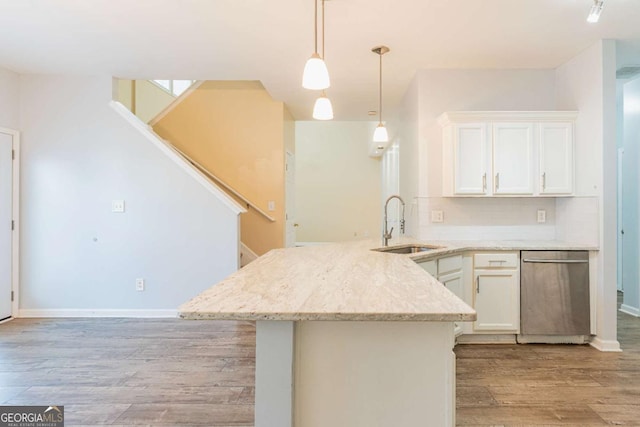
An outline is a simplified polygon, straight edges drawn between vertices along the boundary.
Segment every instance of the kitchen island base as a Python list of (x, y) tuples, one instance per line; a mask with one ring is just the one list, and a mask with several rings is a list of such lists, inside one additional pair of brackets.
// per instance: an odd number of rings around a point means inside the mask
[(455, 380), (454, 323), (447, 321), (256, 321), (256, 398), (255, 427), (315, 427), (338, 426), (361, 427), (384, 426), (410, 426), (439, 427), (455, 425)]

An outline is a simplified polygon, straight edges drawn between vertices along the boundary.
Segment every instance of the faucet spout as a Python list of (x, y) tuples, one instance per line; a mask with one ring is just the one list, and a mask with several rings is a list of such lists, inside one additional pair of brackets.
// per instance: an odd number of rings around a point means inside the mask
[(388, 247), (388, 242), (392, 237), (393, 227), (388, 231), (388, 208), (389, 202), (393, 199), (398, 199), (398, 200), (402, 207), (402, 214), (400, 222), (400, 233), (404, 235), (405, 229), (405, 204), (402, 198), (398, 195), (393, 195), (388, 197), (385, 203), (384, 208), (384, 227), (382, 237), (383, 245)]

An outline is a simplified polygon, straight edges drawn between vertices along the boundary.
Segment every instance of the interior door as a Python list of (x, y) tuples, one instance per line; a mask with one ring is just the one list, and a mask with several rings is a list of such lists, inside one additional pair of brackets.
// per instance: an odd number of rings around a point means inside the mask
[(295, 228), (298, 224), (295, 224), (295, 158), (293, 153), (286, 151), (285, 166), (285, 203), (286, 207), (285, 214), (286, 218), (285, 229), (285, 247), (291, 247), (295, 246), (296, 238)]
[(4, 133), (0, 130), (0, 320), (7, 318), (11, 316), (12, 267), (12, 179), (13, 172), (12, 167), (12, 158), (13, 138), (11, 134)]

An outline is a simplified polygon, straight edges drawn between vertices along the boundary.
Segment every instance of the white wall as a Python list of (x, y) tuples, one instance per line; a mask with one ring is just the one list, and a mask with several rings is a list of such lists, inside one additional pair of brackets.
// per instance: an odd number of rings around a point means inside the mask
[(420, 159), (423, 149), (420, 143), (419, 130), (420, 100), (419, 85), (420, 79), (416, 75), (409, 86), (399, 107), (395, 118), (389, 121), (388, 125), (390, 136), (393, 142), (390, 146), (397, 144), (395, 149), (399, 158), (399, 192), (406, 204), (405, 214), (406, 226), (406, 234), (414, 237), (418, 235), (419, 222), (416, 196), (420, 194)]
[[(616, 127), (615, 41), (599, 41), (560, 67), (556, 71), (557, 109), (578, 110), (580, 113), (576, 123), (575, 163), (576, 193), (583, 196), (594, 196), (598, 198), (599, 222), (599, 241), (597, 285), (597, 338), (595, 345), (605, 349), (615, 350), (618, 346), (616, 335), (616, 311), (617, 307), (616, 276), (616, 160), (617, 156), (615, 131)], [(580, 202), (580, 198), (563, 200), (565, 206), (558, 210), (559, 221), (574, 221), (571, 217), (561, 219), (562, 212), (578, 212), (571, 206)]]
[(623, 268), (622, 272), (624, 291), (623, 311), (640, 314), (640, 266), (637, 261), (640, 257), (640, 231), (639, 224), (640, 220), (639, 209), (640, 192), (638, 183), (640, 179), (638, 171), (640, 163), (640, 77), (624, 85), (623, 122), (623, 145), (625, 150), (623, 164), (623, 202), (622, 219), (624, 231), (623, 248)]
[(6, 69), (0, 68), (0, 127), (3, 127), (18, 130), (19, 124), (19, 75)]
[(296, 240), (300, 242), (341, 241), (380, 236), (381, 189), (382, 181), (380, 159), (368, 157), (368, 143), (372, 136), (372, 127), (370, 122), (341, 122), (297, 121), (296, 128), (295, 222), (300, 225), (296, 230)]
[[(238, 217), (143, 137), (108, 106), (112, 96), (112, 77), (21, 76), (20, 127), (23, 131), (22, 149), (21, 246), (21, 274), (20, 305), (22, 314), (42, 314), (44, 310), (87, 309), (152, 310), (171, 310), (236, 270), (238, 258)], [(125, 199), (126, 213), (111, 213), (111, 200)], [(140, 293), (135, 290), (135, 278), (145, 278), (146, 290)]]
[[(555, 207), (553, 200), (497, 199), (459, 199), (455, 201), (442, 197), (442, 130), (436, 120), (443, 113), (449, 111), (463, 111), (553, 110), (555, 102), (555, 74), (553, 70), (505, 70), (441, 69), (419, 71), (407, 92), (396, 119), (390, 124), (399, 142), (401, 163), (400, 192), (410, 206), (408, 210), (408, 233), (422, 239), (482, 239), (489, 235), (496, 239), (551, 239), (555, 237), (554, 211)], [(433, 224), (430, 220), (430, 209), (443, 210), (445, 221), (441, 224)], [(547, 209), (549, 220), (545, 225), (536, 224), (535, 217), (537, 209)], [(491, 220), (499, 217), (506, 226), (497, 225)], [(477, 212), (477, 217), (469, 216), (471, 212)]]

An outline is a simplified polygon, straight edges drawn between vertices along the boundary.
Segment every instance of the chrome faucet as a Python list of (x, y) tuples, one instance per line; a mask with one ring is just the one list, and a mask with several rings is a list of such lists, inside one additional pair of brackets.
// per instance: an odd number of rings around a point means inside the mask
[(402, 198), (398, 195), (391, 195), (386, 201), (384, 207), (384, 228), (382, 237), (383, 245), (388, 247), (388, 242), (392, 237), (393, 227), (388, 231), (388, 216), (387, 211), (389, 202), (394, 198), (398, 199), (402, 206), (402, 216), (400, 222), (400, 233), (404, 235), (405, 229), (405, 204)]

